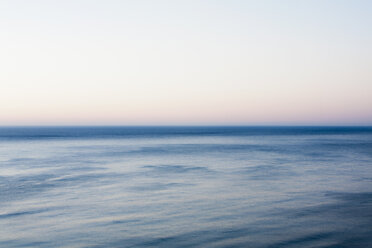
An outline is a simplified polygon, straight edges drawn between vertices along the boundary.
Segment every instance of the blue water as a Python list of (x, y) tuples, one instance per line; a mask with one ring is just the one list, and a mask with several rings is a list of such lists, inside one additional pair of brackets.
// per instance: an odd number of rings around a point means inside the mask
[(372, 247), (372, 127), (38, 127), (2, 127), (0, 131), (0, 247), (231, 247)]

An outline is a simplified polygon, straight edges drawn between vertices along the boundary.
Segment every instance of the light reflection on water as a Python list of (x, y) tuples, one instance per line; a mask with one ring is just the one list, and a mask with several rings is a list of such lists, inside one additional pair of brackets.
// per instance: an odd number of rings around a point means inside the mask
[(0, 128), (0, 247), (367, 247), (372, 246), (372, 128), (272, 128), (262, 129), (248, 128), (165, 128), (90, 128), (24, 129)]

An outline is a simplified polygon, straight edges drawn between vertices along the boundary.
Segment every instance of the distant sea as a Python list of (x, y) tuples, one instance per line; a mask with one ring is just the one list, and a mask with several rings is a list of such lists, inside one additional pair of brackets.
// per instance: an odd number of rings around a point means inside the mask
[(359, 247), (363, 248), (372, 247), (372, 127), (1, 127), (0, 132), (0, 247), (46, 247), (94, 247), (239, 247), (262, 248), (319, 247), (326, 248)]

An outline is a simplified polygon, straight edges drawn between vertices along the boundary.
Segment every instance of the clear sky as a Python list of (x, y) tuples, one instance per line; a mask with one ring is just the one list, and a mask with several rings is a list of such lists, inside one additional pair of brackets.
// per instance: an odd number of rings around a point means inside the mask
[(269, 1), (217, 0), (168, 0), (131, 0), (68, 0), (58, 1), (0, 0), (0, 125), (199, 125), (203, 124), (230, 125), (372, 125), (372, 1), (348, 0)]

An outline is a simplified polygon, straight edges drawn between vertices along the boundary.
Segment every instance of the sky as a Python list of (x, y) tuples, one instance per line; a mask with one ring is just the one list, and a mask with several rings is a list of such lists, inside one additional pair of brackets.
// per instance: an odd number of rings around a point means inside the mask
[(258, 0), (254, 1), (232, 0), (147, 0), (126, 1), (122, 0), (66, 0), (62, 1), (44, 0), (0, 0), (0, 125), (226, 125), (372, 125), (372, 1), (352, 0), (348, 1), (338, 0)]

